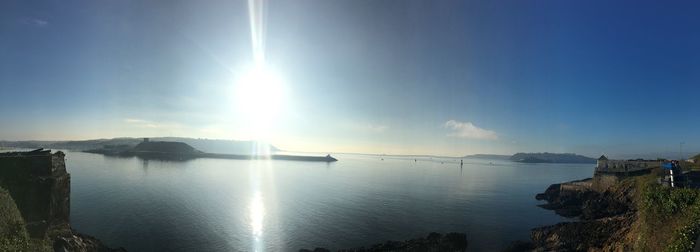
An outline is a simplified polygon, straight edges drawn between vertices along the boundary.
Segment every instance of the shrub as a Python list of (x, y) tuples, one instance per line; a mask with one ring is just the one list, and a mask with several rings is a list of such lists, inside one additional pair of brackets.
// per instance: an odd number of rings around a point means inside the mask
[[(641, 206), (640, 210), (648, 230), (664, 231), (668, 230), (672, 233), (669, 242), (665, 245), (666, 251), (692, 251), (695, 245), (695, 241), (700, 231), (700, 191), (695, 189), (663, 187), (655, 183), (648, 183), (643, 189)], [(652, 237), (646, 237), (650, 239), (655, 239)]]

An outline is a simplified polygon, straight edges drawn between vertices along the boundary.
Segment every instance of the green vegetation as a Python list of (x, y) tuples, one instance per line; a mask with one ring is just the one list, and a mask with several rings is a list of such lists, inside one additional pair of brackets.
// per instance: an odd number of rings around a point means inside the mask
[(1, 188), (0, 189), (0, 251), (26, 251), (29, 247), (29, 238), (19, 211), (11, 197), (7, 191)]
[(644, 251), (692, 251), (695, 245), (695, 241), (700, 231), (700, 190), (692, 189), (663, 187), (655, 182), (655, 175), (632, 178), (637, 188), (635, 197), (638, 210), (638, 218), (631, 232), (635, 241), (635, 250)]
[(37, 239), (30, 239), (25, 228), (25, 224), (17, 207), (9, 193), (4, 189), (0, 187), (0, 251), (6, 251), (10, 252), (19, 251), (51, 251), (50, 241), (46, 239), (41, 240)]

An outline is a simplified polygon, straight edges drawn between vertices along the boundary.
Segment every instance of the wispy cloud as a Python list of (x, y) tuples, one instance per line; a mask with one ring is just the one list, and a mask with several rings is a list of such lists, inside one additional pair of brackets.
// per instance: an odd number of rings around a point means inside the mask
[(373, 132), (382, 132), (386, 131), (389, 127), (385, 125), (377, 125), (369, 124), (365, 126), (366, 129)]
[(138, 127), (146, 128), (159, 129), (172, 129), (181, 128), (181, 125), (172, 123), (163, 124), (141, 119), (129, 118), (127, 118), (123, 121), (131, 125)]
[(43, 27), (48, 25), (49, 23), (47, 20), (33, 17), (26, 17), (22, 19), (22, 22), (25, 24), (31, 25), (39, 27)]
[(142, 123), (146, 122), (146, 120), (130, 118), (126, 118), (125, 120), (124, 118), (124, 122), (132, 124)]
[(358, 124), (354, 126), (357, 129), (367, 132), (380, 133), (385, 132), (389, 127), (385, 125), (368, 123), (366, 124)]
[(462, 122), (454, 120), (450, 120), (446, 122), (442, 126), (452, 131), (447, 135), (449, 136), (463, 138), (475, 139), (490, 140), (494, 140), (498, 139), (498, 134), (494, 131), (485, 129), (477, 127), (473, 123), (469, 122)]

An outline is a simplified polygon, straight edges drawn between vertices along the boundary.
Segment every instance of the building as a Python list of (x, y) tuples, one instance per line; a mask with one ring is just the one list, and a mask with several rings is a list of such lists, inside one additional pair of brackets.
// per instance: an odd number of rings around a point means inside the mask
[(597, 162), (595, 169), (593, 178), (591, 182), (591, 188), (599, 192), (603, 192), (612, 186), (624, 179), (633, 176), (649, 174), (653, 168), (657, 168), (661, 166), (661, 161), (657, 160), (645, 160), (641, 159), (629, 160), (610, 160), (605, 155), (601, 155)]
[(601, 157), (597, 161), (596, 172), (613, 173), (624, 173), (640, 171), (656, 168), (661, 166), (661, 161), (657, 160), (632, 159), (628, 160), (612, 160), (608, 159), (605, 155), (601, 155)]

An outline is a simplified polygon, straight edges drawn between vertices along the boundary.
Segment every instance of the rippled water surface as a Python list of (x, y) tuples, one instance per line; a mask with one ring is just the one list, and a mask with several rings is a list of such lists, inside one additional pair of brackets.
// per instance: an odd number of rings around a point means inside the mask
[(555, 223), (563, 219), (538, 207), (534, 195), (553, 183), (590, 177), (594, 165), (522, 164), (505, 161), (466, 159), (463, 168), (453, 159), (395, 157), (352, 155), (338, 155), (339, 162), (331, 163), (199, 159), (185, 162), (147, 161), (136, 158), (111, 158), (96, 154), (67, 152), (67, 167), (72, 176), (71, 207), (71, 223), (78, 231), (98, 237), (111, 246), (121, 246), (131, 251), (296, 251), (301, 248), (324, 247), (334, 249), (364, 246), (388, 240), (402, 240), (424, 236), (431, 232), (466, 232), (471, 251), (496, 250), (517, 239), (528, 239), (530, 229), (536, 226)]

